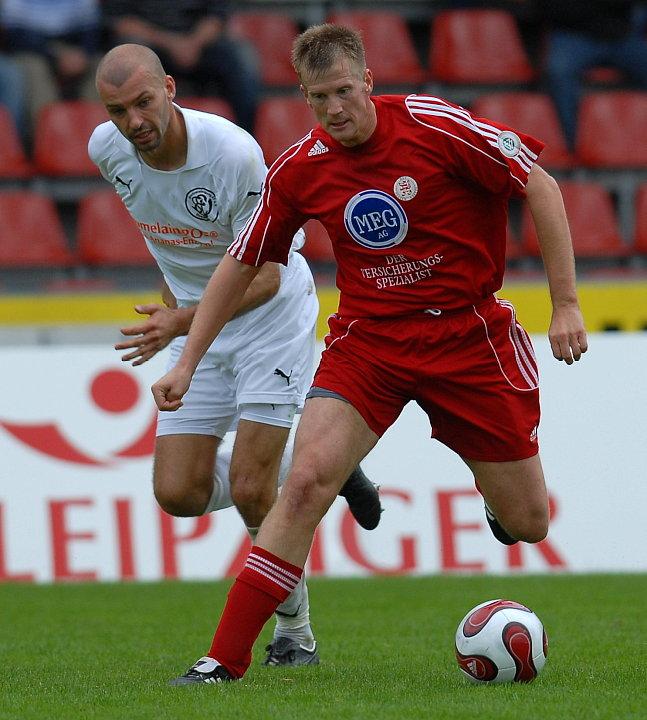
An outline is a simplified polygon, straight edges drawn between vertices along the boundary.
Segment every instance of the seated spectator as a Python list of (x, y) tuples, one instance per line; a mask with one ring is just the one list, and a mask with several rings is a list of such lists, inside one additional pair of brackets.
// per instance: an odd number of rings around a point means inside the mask
[(6, 46), (22, 69), (27, 89), (27, 121), (31, 129), (41, 107), (48, 102), (79, 97), (97, 98), (93, 82), (100, 46), (100, 17), (99, 0), (60, 0), (48, 2), (45, 11), (42, 0), (0, 0), (0, 23), (4, 28)]
[(18, 64), (2, 50), (0, 50), (0, 105), (6, 107), (13, 119), (17, 130), (22, 136), (24, 133), (24, 121), (25, 87), (22, 73)]
[[(131, 43), (143, 44), (153, 49), (159, 56), (168, 73), (178, 81), (178, 94), (221, 95), (232, 104), (238, 124), (249, 132), (253, 130), (260, 89), (259, 73), (250, 48), (241, 41), (228, 37), (226, 23), (229, 12), (229, 3), (209, 0), (142, 0), (134, 4), (129, 0), (105, 0), (103, 7), (114, 44)], [(186, 81), (190, 81), (190, 90), (184, 90)]]
[(545, 60), (545, 76), (548, 90), (553, 98), (569, 144), (572, 150), (574, 144), (577, 124), (577, 111), (584, 73), (592, 67), (606, 66), (620, 69), (636, 87), (647, 90), (647, 42), (644, 36), (643, 14), (639, 3), (628, 0), (543, 0), (536, 5), (546, 24), (548, 32), (547, 54)]

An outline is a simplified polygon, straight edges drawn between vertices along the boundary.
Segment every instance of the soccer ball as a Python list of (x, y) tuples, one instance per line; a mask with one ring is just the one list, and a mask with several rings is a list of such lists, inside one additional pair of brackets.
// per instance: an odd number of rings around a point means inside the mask
[(497, 599), (482, 603), (470, 610), (458, 626), (455, 640), (457, 661), (460, 669), (468, 679), (477, 683), (530, 682), (541, 672), (546, 660), (548, 648), (547, 637), (542, 623), (533, 611), (521, 604), (510, 600)]

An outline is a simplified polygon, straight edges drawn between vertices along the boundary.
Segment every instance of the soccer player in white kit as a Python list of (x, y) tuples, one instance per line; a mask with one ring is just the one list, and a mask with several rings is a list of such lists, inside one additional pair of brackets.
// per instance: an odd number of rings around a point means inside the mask
[[(149, 319), (125, 332), (136, 337), (117, 345), (117, 349), (135, 349), (123, 357), (140, 365), (171, 341), (170, 368), (180, 355), (198, 303), (214, 269), (255, 208), (267, 172), (259, 146), (249, 134), (219, 116), (180, 108), (173, 103), (175, 84), (151, 49), (128, 43), (108, 51), (97, 71), (97, 89), (112, 121), (97, 126), (89, 141), (88, 154), (117, 192), (137, 224), (165, 279), (165, 305), (139, 308)], [(236, 313), (201, 362), (180, 411), (159, 415), (153, 476), (155, 495), (162, 509), (176, 516), (195, 516), (235, 504), (253, 538), (276, 496), (277, 483), (286, 476), (289, 454), (281, 461), (295, 416), (312, 378), (315, 322), (319, 308), (312, 275), (303, 257), (297, 251), (305, 239), (301, 230), (294, 237), (287, 267), (268, 262), (244, 297)], [(308, 592), (302, 582), (277, 610), (277, 627), (264, 664), (275, 665), (316, 664), (319, 659), (309, 620)], [(342, 490), (358, 522), (369, 530), (377, 525), (381, 509), (377, 490), (357, 467)], [(217, 451), (221, 439), (238, 420), (232, 456)]]

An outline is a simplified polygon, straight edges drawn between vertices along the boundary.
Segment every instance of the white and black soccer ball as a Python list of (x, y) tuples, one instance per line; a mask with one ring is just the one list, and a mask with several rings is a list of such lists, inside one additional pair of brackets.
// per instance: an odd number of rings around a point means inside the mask
[(510, 600), (498, 599), (482, 603), (470, 610), (459, 624), (455, 640), (457, 660), (462, 673), (474, 683), (531, 682), (542, 670), (546, 660), (548, 648), (547, 637), (542, 623), (533, 611), (521, 604)]

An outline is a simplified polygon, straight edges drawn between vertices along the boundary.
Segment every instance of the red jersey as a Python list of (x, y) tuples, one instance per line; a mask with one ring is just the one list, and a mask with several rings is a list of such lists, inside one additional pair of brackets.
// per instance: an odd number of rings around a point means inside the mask
[(355, 147), (343, 147), (319, 126), (277, 158), (266, 178), (261, 201), (248, 223), (228, 251), (245, 264), (259, 265), (267, 261), (286, 263), (293, 233), (310, 218), (318, 219), (329, 233), (338, 267), (337, 284), (340, 291), (339, 315), (350, 318), (404, 315), (430, 308), (455, 309), (477, 303), (501, 288), (504, 273), (508, 202), (511, 197), (524, 197), (528, 174), (543, 146), (540, 141), (489, 120), (474, 117), (467, 110), (436, 97), (415, 95), (373, 97), (377, 113), (377, 128), (367, 141)]

